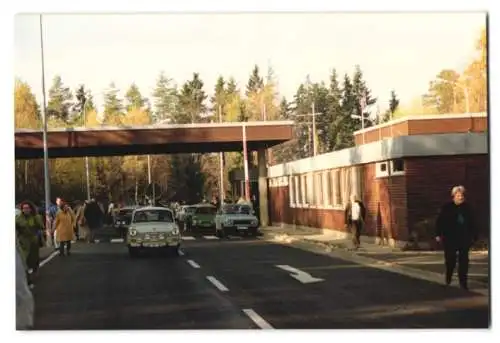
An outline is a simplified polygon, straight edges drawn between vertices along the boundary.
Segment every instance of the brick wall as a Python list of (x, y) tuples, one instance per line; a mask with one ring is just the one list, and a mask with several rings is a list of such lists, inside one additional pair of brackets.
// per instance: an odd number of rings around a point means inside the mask
[(407, 220), (407, 208), (406, 179), (404, 175), (378, 178), (375, 178), (376, 164), (366, 164), (364, 167), (364, 193), (363, 200), (367, 208), (366, 234), (370, 236), (376, 236), (387, 239), (404, 240), (408, 239)]
[(488, 237), (490, 229), (490, 194), (489, 155), (468, 155), (466, 156), (433, 157), (411, 158), (406, 159), (406, 170), (408, 201), (408, 215), (410, 226), (427, 218), (434, 220), (443, 204), (451, 199), (450, 191), (453, 186), (461, 184), (467, 189), (466, 197), (474, 209), (482, 237)]

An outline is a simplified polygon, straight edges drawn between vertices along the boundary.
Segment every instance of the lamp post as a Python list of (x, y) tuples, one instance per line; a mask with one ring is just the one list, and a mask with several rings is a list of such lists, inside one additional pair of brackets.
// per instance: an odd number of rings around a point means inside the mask
[(45, 200), (46, 222), (46, 229), (49, 230), (50, 228), (49, 214), (50, 200), (50, 175), (48, 159), (48, 153), (47, 134), (48, 122), (46, 108), (46, 98), (45, 81), (44, 56), (43, 33), (43, 27), (42, 14), (39, 15), (40, 39), (41, 62), (42, 94), (42, 98), (41, 115), (43, 122), (43, 144), (44, 166), (44, 180)]

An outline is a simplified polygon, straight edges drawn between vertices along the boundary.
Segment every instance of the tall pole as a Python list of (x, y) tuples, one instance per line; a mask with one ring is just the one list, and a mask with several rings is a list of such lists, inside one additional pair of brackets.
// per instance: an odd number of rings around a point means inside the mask
[[(148, 172), (148, 185), (150, 185), (152, 184), (152, 180), (151, 165), (151, 156), (149, 155), (147, 155)], [(154, 196), (154, 185), (153, 187), (153, 198)]]
[[(219, 155), (219, 159), (220, 177), (220, 190), (220, 199), (221, 205), (224, 201), (224, 196), (225, 192), (224, 187), (224, 153), (220, 151)], [(222, 108), (220, 104), (218, 108), (219, 114), (219, 123), (222, 123)]]
[(46, 229), (49, 230), (50, 228), (49, 212), (50, 202), (50, 179), (48, 157), (47, 131), (48, 123), (46, 109), (46, 102), (45, 79), (44, 59), (43, 30), (42, 17), (41, 13), (39, 17), (40, 35), (41, 61), (42, 94), (42, 98), (41, 115), (43, 122), (43, 142), (44, 164), (44, 177), (45, 199), (46, 221)]
[(315, 109), (315, 104), (313, 101), (312, 106), (312, 123), (313, 129), (312, 127), (313, 143), (313, 156), (316, 156), (317, 154), (317, 149), (316, 130), (316, 121), (315, 116), (316, 118)]
[[(91, 197), (90, 186), (90, 181), (89, 164), (89, 160), (88, 156), (85, 156), (85, 160), (86, 180), (86, 185), (87, 195), (87, 199), (89, 202)], [(84, 127), (88, 126), (87, 125), (86, 116), (87, 115), (86, 110), (87, 101), (85, 101), (83, 107), (83, 113)]]
[(244, 167), (245, 187), (245, 197), (246, 201), (250, 201), (249, 177), (248, 168), (248, 159), (247, 146), (246, 129), (246, 125), (247, 124), (243, 123), (242, 128), (243, 143)]

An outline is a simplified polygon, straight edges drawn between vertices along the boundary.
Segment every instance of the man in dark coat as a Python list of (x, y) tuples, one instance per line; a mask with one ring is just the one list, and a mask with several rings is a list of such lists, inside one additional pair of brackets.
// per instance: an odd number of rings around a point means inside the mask
[(436, 222), (436, 241), (443, 244), (444, 249), (446, 273), (445, 278), (446, 285), (450, 285), (456, 264), (458, 254), (458, 274), (460, 286), (464, 289), (468, 289), (467, 283), (469, 263), (469, 250), (477, 238), (478, 233), (473, 212), (469, 204), (465, 202), (465, 188), (462, 186), (454, 186), (451, 192), (453, 200), (442, 207)]
[(84, 216), (86, 224), (90, 232), (89, 231), (90, 235), (89, 239), (91, 243), (95, 241), (95, 234), (96, 230), (100, 228), (103, 221), (104, 214), (99, 205), (93, 198), (85, 207), (84, 212)]

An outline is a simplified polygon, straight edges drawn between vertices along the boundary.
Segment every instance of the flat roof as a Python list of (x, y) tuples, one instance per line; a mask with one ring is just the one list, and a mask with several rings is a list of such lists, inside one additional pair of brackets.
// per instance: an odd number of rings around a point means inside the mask
[[(285, 142), (293, 138), (294, 121), (257, 121), (253, 122), (239, 122), (188, 124), (166, 124), (142, 126), (102, 126), (90, 128), (81, 127), (49, 129), (47, 141), (50, 158), (94, 156), (112, 156), (156, 154), (191, 153), (202, 153), (238, 151), (242, 151), (243, 127), (245, 127), (247, 142), (247, 148), (252, 151), (264, 148), (265, 149)], [(15, 131), (15, 149), (16, 159), (34, 159), (43, 157), (43, 134), (42, 130), (20, 129)]]

